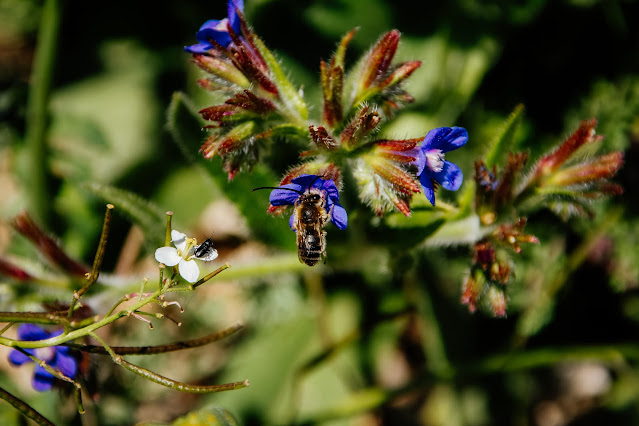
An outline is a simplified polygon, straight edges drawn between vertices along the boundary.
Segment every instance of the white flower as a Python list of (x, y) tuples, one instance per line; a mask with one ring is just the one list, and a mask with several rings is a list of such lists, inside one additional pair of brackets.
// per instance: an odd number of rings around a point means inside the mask
[(179, 273), (187, 282), (194, 283), (199, 279), (199, 267), (193, 258), (209, 261), (217, 258), (217, 252), (208, 241), (206, 249), (206, 256), (197, 256), (203, 250), (198, 250), (204, 243), (198, 247), (197, 240), (193, 238), (189, 238), (184, 234), (172, 229), (171, 236), (175, 247), (164, 247), (158, 248), (155, 252), (155, 259), (160, 262), (170, 267), (177, 265)]

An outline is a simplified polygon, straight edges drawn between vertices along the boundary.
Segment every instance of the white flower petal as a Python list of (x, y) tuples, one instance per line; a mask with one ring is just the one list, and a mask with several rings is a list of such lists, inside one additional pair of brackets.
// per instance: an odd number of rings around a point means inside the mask
[(172, 241), (177, 249), (183, 252), (186, 245), (186, 235), (178, 231), (172, 229), (171, 234)]
[(198, 280), (199, 276), (199, 268), (196, 262), (193, 260), (185, 261), (187, 260), (180, 260), (178, 267), (180, 275), (184, 278), (187, 282), (194, 283)]
[(174, 266), (180, 262), (181, 258), (178, 254), (176, 249), (173, 247), (160, 247), (155, 252), (155, 257), (157, 261), (162, 263), (168, 266)]

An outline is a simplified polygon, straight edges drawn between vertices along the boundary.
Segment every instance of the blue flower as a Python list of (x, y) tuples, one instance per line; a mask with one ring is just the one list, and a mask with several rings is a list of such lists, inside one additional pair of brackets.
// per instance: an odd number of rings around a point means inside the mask
[[(77, 372), (78, 367), (76, 358), (69, 352), (70, 347), (62, 346), (56, 346), (33, 349), (25, 349), (23, 350), (43, 361), (48, 365), (60, 371), (67, 377), (74, 378)], [(34, 341), (46, 339), (60, 335), (63, 331), (48, 332), (38, 326), (31, 324), (22, 324), (18, 329), (17, 335), (19, 340), (26, 341)], [(39, 365), (36, 365), (32, 382), (32, 387), (37, 391), (46, 391), (51, 389), (56, 378)], [(31, 358), (17, 350), (13, 350), (9, 356), (9, 361), (14, 365), (19, 366), (25, 363), (32, 362)]]
[(459, 148), (466, 144), (468, 137), (468, 133), (465, 128), (457, 127), (440, 127), (432, 130), (427, 134), (422, 143), (421, 150), (424, 156), (420, 156), (417, 163), (419, 179), (426, 197), (432, 205), (435, 205), (435, 191), (434, 182), (438, 183), (447, 190), (456, 191), (461, 186), (463, 179), (463, 174), (460, 168), (455, 164), (444, 159), (445, 153)]
[[(331, 221), (341, 230), (346, 229), (348, 220), (346, 210), (339, 203), (339, 195), (338, 190), (332, 179), (323, 179), (316, 175), (303, 174), (293, 179), (289, 184), (283, 185), (271, 192), (269, 199), (272, 206), (296, 205), (305, 194), (315, 192), (320, 193), (326, 201), (326, 208)], [(295, 214), (292, 214), (288, 224), (293, 229), (293, 222)]]
[(227, 8), (228, 17), (221, 20), (209, 20), (204, 23), (196, 34), (196, 39), (200, 42), (190, 46), (185, 46), (184, 50), (190, 53), (197, 54), (204, 54), (215, 47), (211, 42), (212, 40), (224, 47), (228, 47), (232, 40), (229, 34), (228, 28), (229, 24), (233, 32), (239, 34), (241, 30), (240, 19), (237, 11), (243, 12), (243, 0), (228, 0)]

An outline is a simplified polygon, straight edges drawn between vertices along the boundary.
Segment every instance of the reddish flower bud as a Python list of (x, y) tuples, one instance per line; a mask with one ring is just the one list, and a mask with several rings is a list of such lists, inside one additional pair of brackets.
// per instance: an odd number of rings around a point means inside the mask
[(483, 273), (479, 270), (475, 270), (467, 279), (464, 283), (462, 289), (461, 303), (468, 306), (469, 312), (473, 313), (477, 310), (477, 305), (482, 294), (486, 283)]
[(520, 243), (539, 243), (539, 240), (533, 235), (523, 233), (523, 228), (525, 227), (527, 220), (522, 217), (513, 225), (501, 225), (494, 231), (493, 235), (497, 241), (500, 241), (505, 243), (513, 249), (516, 253), (520, 253), (521, 251)]
[(508, 160), (504, 170), (500, 177), (497, 177), (497, 170), (495, 165), (491, 171), (489, 171), (482, 160), (475, 162), (476, 197), (475, 200), (476, 209), (482, 224), (487, 225), (494, 223), (497, 219), (502, 208), (510, 204), (514, 198), (515, 187), (515, 183), (529, 156), (525, 153), (511, 154), (508, 155)]
[(65, 253), (57, 243), (35, 224), (26, 211), (21, 211), (15, 218), (13, 224), (14, 228), (21, 234), (31, 241), (46, 258), (65, 271), (73, 275), (82, 277), (86, 274), (90, 272), (90, 268), (73, 259)]
[(595, 128), (597, 121), (594, 117), (593, 119), (583, 121), (578, 129), (554, 151), (540, 160), (537, 165), (534, 174), (534, 179), (538, 178), (542, 176), (546, 176), (557, 170), (562, 165), (581, 147), (587, 143), (600, 141), (603, 137), (595, 137)]
[(340, 141), (342, 146), (347, 149), (351, 150), (362, 143), (368, 135), (372, 133), (380, 123), (382, 119), (378, 112), (366, 106), (359, 109), (358, 113), (344, 129), (340, 135)]
[(352, 30), (343, 37), (329, 65), (321, 60), (321, 83), (324, 101), (323, 121), (328, 126), (332, 128), (342, 121), (343, 117), (342, 102), (342, 98), (344, 82), (344, 61), (346, 49), (356, 30)]
[(487, 292), (487, 300), (489, 304), (490, 308), (492, 312), (495, 317), (505, 317), (507, 304), (505, 295), (503, 289), (499, 288), (496, 286), (490, 286)]
[(34, 278), (28, 273), (21, 268), (4, 259), (0, 257), (0, 274), (5, 276), (10, 277), (19, 281), (26, 281)]
[(580, 164), (560, 170), (548, 179), (547, 183), (551, 185), (563, 186), (578, 185), (586, 184), (598, 180), (608, 179), (614, 176), (623, 164), (623, 152), (613, 152), (608, 154), (600, 156)]
[(396, 52), (401, 34), (398, 30), (393, 30), (383, 35), (377, 43), (371, 50), (365, 60), (366, 64), (364, 73), (360, 76), (359, 84), (362, 89), (369, 88), (381, 80), (386, 78), (385, 76), (388, 69)]
[(311, 139), (317, 146), (318, 148), (326, 150), (333, 150), (338, 146), (332, 136), (329, 135), (327, 131), (324, 127), (320, 126), (311, 125), (309, 128)]
[(405, 103), (413, 102), (413, 98), (400, 87), (401, 83), (407, 78), (421, 65), (421, 61), (412, 61), (403, 63), (391, 68), (392, 60), (396, 52), (400, 36), (399, 30), (392, 30), (381, 37), (377, 43), (362, 60), (356, 74), (356, 89), (352, 99), (351, 107), (356, 108), (373, 99), (382, 106), (384, 113), (389, 115)]

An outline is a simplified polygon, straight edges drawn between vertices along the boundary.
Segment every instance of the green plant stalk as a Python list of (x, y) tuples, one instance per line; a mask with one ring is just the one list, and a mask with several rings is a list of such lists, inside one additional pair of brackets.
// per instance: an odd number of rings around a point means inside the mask
[(106, 249), (110, 227), (112, 211), (115, 207), (111, 204), (107, 204), (102, 231), (91, 272), (88, 275), (85, 283), (78, 291), (74, 291), (73, 297), (68, 312), (68, 318), (72, 317), (76, 305), (79, 300), (97, 280), (99, 276), (100, 270)]
[(38, 35), (38, 42), (31, 77), (31, 87), (28, 98), (27, 115), (25, 135), (25, 143), (29, 165), (28, 184), (28, 197), (31, 212), (41, 224), (48, 225), (51, 207), (49, 187), (48, 149), (46, 137), (48, 125), (48, 109), (58, 37), (60, 22), (60, 8), (58, 0), (47, 0), (44, 4), (41, 23)]
[[(153, 355), (204, 346), (223, 339), (242, 329), (244, 325), (238, 322), (230, 327), (220, 331), (201, 338), (164, 345), (131, 347), (117, 347), (115, 346), (111, 347), (112, 352), (121, 355)], [(72, 343), (68, 343), (64, 345), (75, 349), (90, 353), (105, 355), (109, 354), (103, 346), (91, 345), (85, 345)]]
[(95, 333), (91, 332), (89, 335), (101, 343), (112, 358), (115, 363), (149, 380), (172, 389), (184, 392), (193, 393), (209, 393), (240, 389), (249, 386), (249, 381), (245, 380), (241, 382), (226, 383), (221, 385), (195, 386), (176, 381), (152, 372), (146, 369), (130, 363), (125, 360), (119, 355), (112, 351), (110, 347)]
[(72, 384), (77, 388), (81, 388), (81, 385), (73, 380), (73, 379), (63, 374), (60, 370), (56, 369), (49, 365), (44, 361), (29, 353), (21, 348), (15, 349), (19, 351), (26, 356), (30, 358), (35, 364), (41, 367), (51, 375), (59, 379), (60, 380), (65, 381)]
[(0, 312), (0, 322), (19, 323), (46, 324), (51, 324), (62, 325), (66, 327), (75, 328), (83, 327), (96, 321), (95, 317), (86, 318), (80, 321), (76, 321), (50, 312)]
[(47, 426), (55, 426), (54, 424), (30, 406), (23, 401), (12, 394), (1, 388), (0, 389), (0, 398), (5, 400), (24, 415), (29, 418), (36, 422), (37, 424)]

